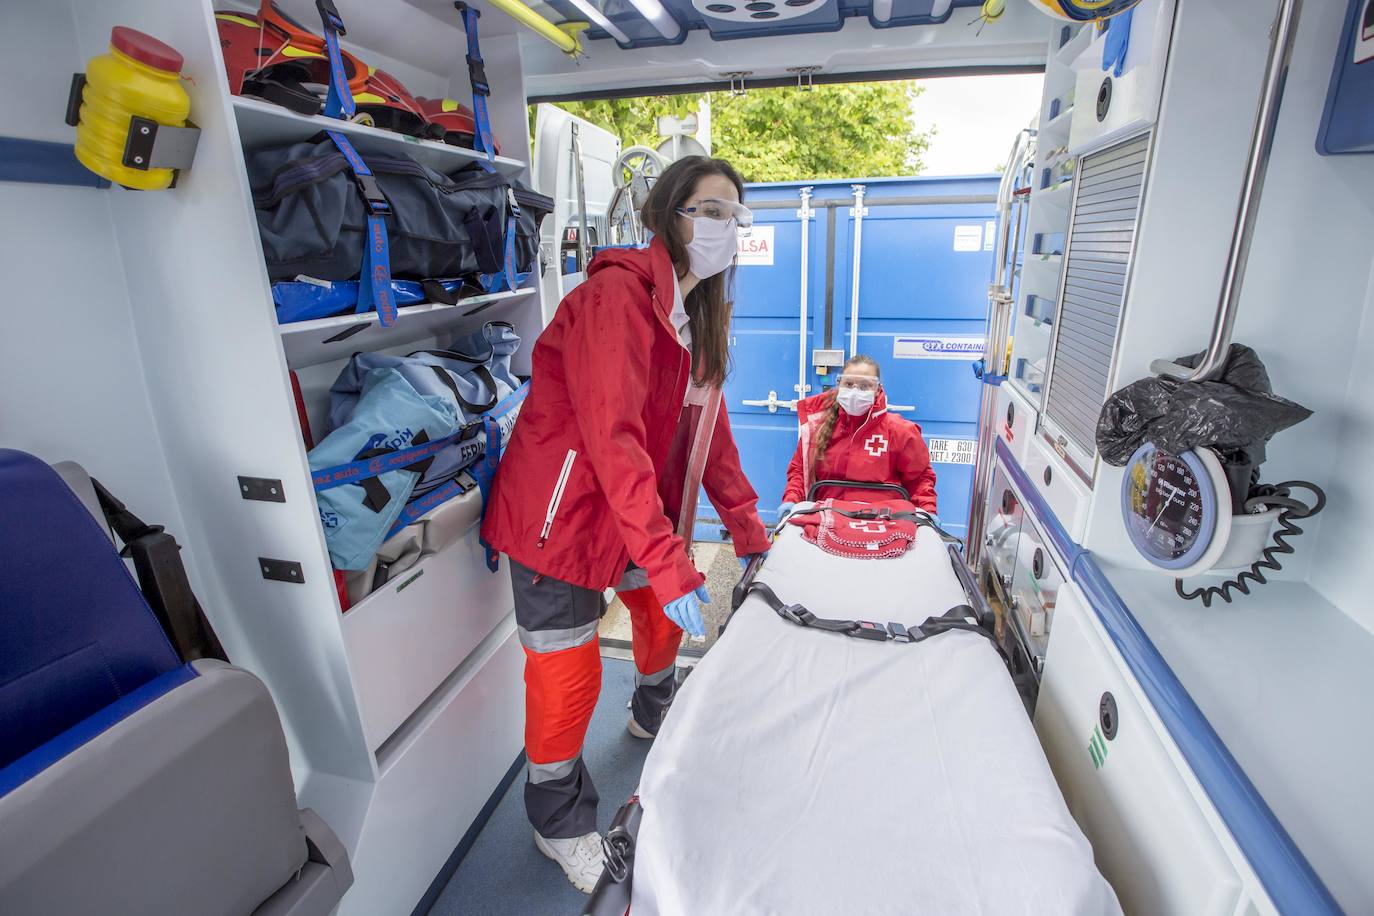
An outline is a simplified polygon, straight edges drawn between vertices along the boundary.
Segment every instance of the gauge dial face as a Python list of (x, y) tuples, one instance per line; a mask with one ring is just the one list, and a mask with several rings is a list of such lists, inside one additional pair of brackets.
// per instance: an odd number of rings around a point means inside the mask
[(1148, 444), (1140, 448), (1128, 463), (1122, 493), (1123, 513), (1130, 538), (1142, 555), (1158, 566), (1178, 570), (1194, 563), (1209, 546), (1215, 528), (1218, 509), (1214, 484), (1208, 471), (1194, 452), (1174, 455)]

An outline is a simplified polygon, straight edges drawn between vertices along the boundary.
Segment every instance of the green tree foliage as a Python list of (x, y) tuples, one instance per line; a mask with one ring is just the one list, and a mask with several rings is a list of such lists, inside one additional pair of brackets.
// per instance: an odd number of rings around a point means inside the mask
[[(914, 131), (909, 118), (911, 102), (922, 90), (913, 80), (859, 84), (820, 85), (807, 92), (793, 87), (749, 90), (744, 96), (710, 93), (712, 154), (730, 160), (749, 181), (789, 181), (824, 178), (901, 176), (918, 173), (934, 131)], [(559, 103), (560, 107), (616, 134), (624, 145), (659, 145), (655, 118), (664, 115), (680, 117), (697, 110), (699, 94)]]

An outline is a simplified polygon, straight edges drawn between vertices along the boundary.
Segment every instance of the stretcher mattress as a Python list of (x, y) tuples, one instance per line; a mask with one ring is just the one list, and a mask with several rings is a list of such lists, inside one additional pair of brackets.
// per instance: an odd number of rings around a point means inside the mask
[[(1115, 894), (1094, 866), (1091, 848), (1068, 812), (1017, 692), (991, 643), (975, 634), (953, 630), (917, 644), (878, 643), (802, 628), (783, 620), (757, 596), (750, 596), (731, 620), (726, 632), (685, 682), (647, 759), (639, 788), (643, 817), (636, 845), (631, 916), (726, 914), (1120, 914)], [(946, 549), (928, 528), (900, 559), (860, 560), (832, 556), (803, 541), (799, 529), (787, 526), (759, 575), (784, 602), (802, 603), (818, 616), (916, 624), (966, 601)]]

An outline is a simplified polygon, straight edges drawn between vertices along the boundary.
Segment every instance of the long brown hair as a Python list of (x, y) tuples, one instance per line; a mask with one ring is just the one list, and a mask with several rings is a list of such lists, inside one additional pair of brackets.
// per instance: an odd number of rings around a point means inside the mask
[[(700, 178), (715, 175), (724, 176), (734, 185), (742, 202), (744, 195), (744, 181), (732, 165), (725, 160), (701, 156), (688, 156), (674, 162), (655, 181), (642, 210), (645, 225), (666, 244), (679, 280), (689, 272), (690, 262), (677, 213), (693, 196)], [(735, 269), (733, 265), (713, 277), (701, 279), (683, 301), (690, 320), (693, 376), (698, 382), (716, 387), (722, 386), (730, 368), (729, 333), (733, 304), (731, 297)]]
[[(831, 390), (822, 421), (816, 433), (813, 448), (811, 466), (815, 474), (819, 474), (820, 463), (830, 443), (840, 410), (836, 388)], [(863, 354), (856, 354), (848, 359), (844, 364), (841, 375), (853, 366), (862, 365), (871, 367), (879, 379), (881, 378), (879, 364), (873, 358)]]

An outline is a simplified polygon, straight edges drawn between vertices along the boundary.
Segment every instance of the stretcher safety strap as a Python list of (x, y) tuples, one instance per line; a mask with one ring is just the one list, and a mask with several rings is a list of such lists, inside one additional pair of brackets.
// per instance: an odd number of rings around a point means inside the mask
[(902, 643), (916, 643), (950, 630), (958, 629), (976, 633), (996, 644), (992, 634), (977, 624), (975, 611), (971, 606), (964, 604), (955, 606), (941, 616), (929, 618), (917, 626), (909, 627), (897, 622), (891, 622), (886, 625), (870, 621), (819, 618), (802, 605), (783, 603), (766, 583), (755, 580), (746, 585), (744, 596), (757, 593), (780, 617), (801, 627), (839, 633), (846, 636), (874, 641), (890, 641)]
[(481, 13), (465, 3), (458, 3), (458, 8), (462, 16), (467, 43), (467, 60), (473, 93), (473, 110), (479, 149), (486, 155), (486, 160), (478, 160), (487, 171), (494, 171), (495, 143), (491, 128), (487, 101), (490, 91), (479, 46), (478, 31), (478, 19)]
[(344, 24), (332, 0), (317, 0), (317, 8), (321, 16), (330, 72), (328, 90), (323, 113), (327, 117), (346, 120), (353, 118), (356, 108), (344, 66), (339, 44), (339, 36), (347, 33)]
[(370, 169), (345, 136), (338, 131), (326, 131), (328, 135), (345, 158), (367, 209), (367, 228), (364, 243), (356, 310), (359, 314), (376, 309), (382, 327), (392, 327), (397, 321), (397, 306), (393, 296), (389, 254), (389, 240), (384, 217), (392, 213), (391, 207)]
[[(482, 417), (485, 442), (484, 454), (470, 469), (477, 482), (482, 498), (481, 516), (484, 520), (490, 492), (503, 449), (503, 441), (501, 420), (522, 404), (531, 386), (526, 382), (494, 409)], [(479, 533), (479, 542), (485, 551), (487, 567), (494, 573), (499, 569), (499, 555)]]

